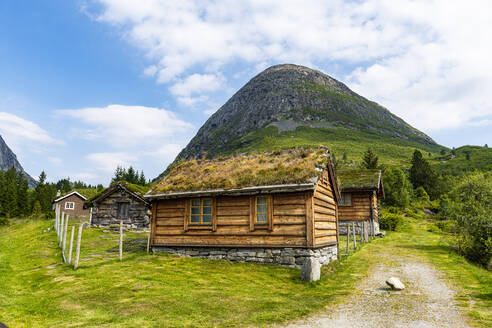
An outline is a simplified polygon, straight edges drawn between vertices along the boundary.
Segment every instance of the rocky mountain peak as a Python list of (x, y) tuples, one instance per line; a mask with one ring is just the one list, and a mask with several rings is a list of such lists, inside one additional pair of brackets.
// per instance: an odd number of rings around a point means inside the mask
[(28, 179), (29, 185), (31, 187), (35, 187), (36, 181), (28, 174), (24, 170), (13, 151), (10, 149), (3, 139), (0, 134), (0, 171), (6, 171), (13, 167), (17, 170), (24, 173)]

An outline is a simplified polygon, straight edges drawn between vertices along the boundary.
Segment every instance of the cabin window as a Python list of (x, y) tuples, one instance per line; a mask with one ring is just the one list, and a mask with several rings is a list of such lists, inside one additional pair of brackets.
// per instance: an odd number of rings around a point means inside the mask
[(203, 198), (201, 199), (194, 199), (190, 200), (190, 221), (189, 219), (190, 224), (195, 224), (212, 225), (212, 208), (213, 200), (208, 198)]
[(117, 219), (121, 220), (125, 220), (129, 218), (129, 203), (118, 203), (118, 206)]
[(351, 206), (351, 194), (349, 193), (341, 193), (340, 206)]
[(73, 210), (75, 206), (75, 203), (73, 202), (66, 202), (65, 205), (65, 209), (68, 209)]
[(256, 198), (256, 212), (255, 223), (262, 224), (266, 224), (268, 219), (268, 201), (267, 197), (261, 196), (257, 197)]

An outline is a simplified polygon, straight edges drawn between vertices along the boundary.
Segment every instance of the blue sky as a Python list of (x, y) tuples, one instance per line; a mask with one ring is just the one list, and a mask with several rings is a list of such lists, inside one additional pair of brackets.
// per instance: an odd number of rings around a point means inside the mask
[(6, 0), (0, 4), (0, 133), (18, 156), (25, 169), (35, 177), (44, 169), (51, 180), (67, 177), (92, 183), (108, 183), (116, 164), (132, 165), (150, 177), (157, 176), (187, 143), (209, 116), (249, 79), (270, 65), (282, 63), (296, 63), (319, 69), (345, 83), (355, 91), (379, 103), (446, 146), (492, 143), (492, 100), (489, 96), (492, 85), (492, 67), (489, 63), (492, 46), (490, 31), (492, 27), (488, 14), (491, 6), (486, 0), (454, 4), (429, 1), (332, 1), (328, 4), (317, 1), (166, 1), (154, 0), (20, 1)]

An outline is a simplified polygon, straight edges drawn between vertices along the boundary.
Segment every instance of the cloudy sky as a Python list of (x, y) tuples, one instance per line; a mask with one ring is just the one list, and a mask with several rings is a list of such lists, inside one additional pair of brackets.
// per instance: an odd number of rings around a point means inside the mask
[(271, 65), (285, 63), (294, 63), (316, 68), (340, 80), (362, 95), (383, 105), (442, 144), (449, 147), (470, 144), (492, 144), (492, 26), (490, 1), (424, 0), (311, 1), (227, 0), (223, 1), (107, 0), (74, 0), (28, 1), (6, 0), (0, 3), (0, 134), (17, 154), (25, 169), (35, 177), (44, 169), (52, 181), (65, 177), (92, 183), (108, 183), (116, 165), (132, 165), (153, 178), (161, 172), (213, 112), (254, 75)]

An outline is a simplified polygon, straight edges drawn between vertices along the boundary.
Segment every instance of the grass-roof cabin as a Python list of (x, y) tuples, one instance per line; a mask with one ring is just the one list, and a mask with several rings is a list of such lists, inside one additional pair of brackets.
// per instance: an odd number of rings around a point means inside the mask
[(339, 194), (335, 174), (326, 148), (297, 149), (267, 153), (241, 155), (212, 159), (192, 159), (173, 164), (168, 173), (145, 197), (152, 203), (151, 244), (153, 251), (163, 250), (168, 252), (201, 257), (224, 258), (231, 260), (262, 262), (293, 266), (301, 266), (308, 255), (318, 257), (322, 264), (336, 258), (338, 238), (337, 233), (337, 205)]
[(371, 230), (367, 233), (379, 233), (379, 200), (384, 198), (384, 190), (381, 171), (376, 169), (358, 169), (356, 170), (345, 170), (337, 172), (340, 184), (341, 198), (339, 204), (339, 220), (341, 223), (356, 222), (356, 223), (367, 222), (367, 227)]
[(86, 202), (85, 205), (86, 208), (92, 208), (91, 225), (98, 227), (105, 227), (113, 225), (119, 225), (121, 219), (126, 228), (133, 228), (142, 229), (149, 228), (150, 220), (150, 205), (143, 196), (142, 191), (142, 187), (137, 186), (127, 183), (120, 182), (112, 185)]

